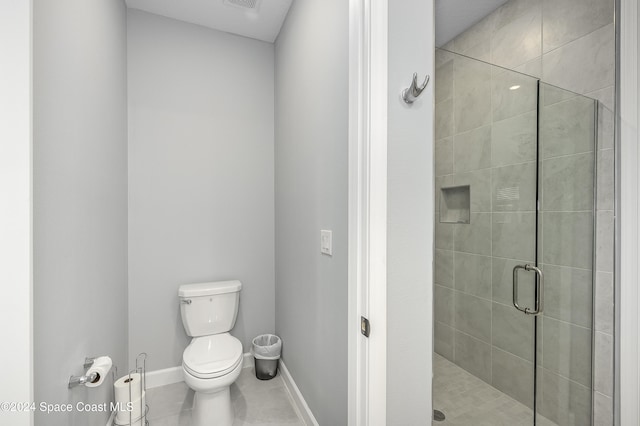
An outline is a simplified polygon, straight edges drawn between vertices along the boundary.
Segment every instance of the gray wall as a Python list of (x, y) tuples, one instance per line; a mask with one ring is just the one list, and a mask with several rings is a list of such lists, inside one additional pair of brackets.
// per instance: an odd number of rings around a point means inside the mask
[[(341, 0), (318, 1), (296, 0), (293, 5), (276, 44), (276, 306), (276, 330), (283, 340), (283, 358), (320, 425), (345, 425), (347, 420), (347, 199), (348, 121), (348, 3)], [(320, 254), (320, 229), (333, 229), (333, 257)]]
[[(68, 376), (83, 373), (84, 356), (110, 355), (121, 372), (127, 367), (127, 213), (126, 16), (124, 2), (111, 0), (63, 0), (57, 1), (35, 0), (34, 7), (33, 91), (34, 95), (33, 139), (34, 199), (34, 339), (35, 400), (52, 403), (103, 402), (110, 400), (112, 390), (110, 378), (100, 388), (88, 389), (83, 387), (67, 390)], [(109, 414), (62, 413), (48, 415), (35, 411), (36, 424), (57, 425), (104, 425)]]
[[(446, 45), (446, 49), (534, 76), (546, 82), (599, 100), (598, 149), (596, 153), (598, 163), (596, 283), (595, 292), (595, 424), (611, 424), (613, 377), (613, 327), (612, 273), (613, 257), (613, 117), (615, 63), (614, 2), (610, 0), (579, 1), (512, 0)], [(558, 358), (575, 365), (581, 362), (588, 371), (591, 361), (584, 349), (558, 348), (560, 352), (554, 354), (550, 350), (554, 345), (545, 344), (543, 339), (542, 361), (545, 373), (542, 379), (542, 392), (548, 391), (541, 407), (542, 413), (560, 424), (568, 423), (567, 413), (588, 413), (591, 399), (589, 385), (584, 373), (561, 371), (548, 360)], [(589, 347), (591, 311), (590, 297), (592, 288), (581, 285), (585, 271), (566, 258), (557, 261), (563, 268), (552, 268), (549, 273), (562, 271), (563, 283), (573, 282), (566, 294), (547, 294), (547, 313), (543, 329), (559, 329), (557, 320), (566, 321), (562, 326), (576, 346)], [(440, 96), (436, 95), (439, 128), (436, 134), (437, 172), (443, 185), (455, 178), (456, 155), (463, 152), (456, 147), (459, 131), (453, 127), (463, 111), (468, 116), (475, 115), (454, 102), (447, 87), (455, 86), (455, 61), (447, 60), (445, 54), (436, 73), (436, 83)], [(436, 269), (436, 297), (438, 307), (450, 306), (436, 313), (436, 351), (450, 358), (454, 357), (453, 336), (450, 320), (455, 322), (455, 300), (462, 299), (455, 278), (444, 274), (452, 256), (451, 247), (437, 238)], [(513, 117), (494, 117), (490, 151), (491, 165), (504, 166), (494, 154), (505, 152), (498, 138), (508, 136), (522, 148), (530, 137), (523, 129), (535, 129), (535, 123), (527, 124), (527, 114), (517, 115)], [(571, 118), (573, 129), (588, 129), (589, 122), (578, 123), (579, 100), (546, 96), (543, 100), (543, 130), (563, 130)], [(557, 379), (559, 389), (572, 385), (572, 408), (564, 405), (566, 394), (559, 390), (558, 397), (549, 397), (557, 391), (551, 389)], [(543, 173), (551, 171), (553, 162), (578, 163), (580, 155), (550, 161), (546, 155)], [(476, 372), (483, 370), (487, 381), (487, 370), (476, 362), (484, 358), (478, 355), (474, 359), (477, 364), (465, 367)], [(565, 195), (555, 200), (565, 199), (563, 208), (554, 210), (576, 210)], [(558, 181), (567, 185), (576, 174), (571, 173)], [(520, 390), (511, 389), (513, 396), (519, 394), (521, 399), (531, 399)], [(566, 241), (574, 238), (565, 225), (563, 231)], [(580, 234), (588, 235), (589, 220), (584, 216), (585, 231)], [(581, 182), (573, 182), (573, 191), (582, 189)], [(496, 285), (498, 275), (494, 267), (492, 282)], [(570, 310), (580, 316), (563, 317)], [(524, 360), (512, 357), (512, 366)], [(567, 247), (566, 252), (585, 251)], [(437, 226), (444, 236), (446, 226)], [(500, 370), (505, 371), (505, 362), (500, 362)], [(562, 310), (554, 312), (550, 310), (554, 305)], [(492, 104), (498, 105), (492, 92)], [(549, 248), (549, 241), (545, 241), (543, 248)], [(569, 150), (561, 154), (575, 154)], [(475, 317), (475, 324), (483, 322)]]
[(400, 98), (401, 91), (407, 87), (414, 72), (418, 72), (421, 82), (426, 74), (433, 75), (433, 58), (434, 34), (426, 29), (433, 28), (433, 2), (419, 0), (389, 2), (388, 148), (387, 311), (388, 320), (387, 343), (387, 425), (408, 426), (430, 424), (431, 414), (431, 333), (433, 321), (429, 307), (432, 303), (432, 260), (433, 213), (432, 206), (433, 180), (433, 149), (429, 142), (433, 133), (433, 83), (429, 85), (419, 100), (409, 107)]
[(248, 352), (252, 338), (261, 333), (274, 332), (274, 232), (273, 45), (130, 9), (128, 16), (129, 156), (129, 343), (131, 359), (142, 350), (149, 354), (148, 368), (159, 369), (181, 365), (183, 351), (189, 341), (181, 321), (177, 293), (180, 284), (237, 278), (243, 283), (238, 319), (232, 334), (239, 338)]

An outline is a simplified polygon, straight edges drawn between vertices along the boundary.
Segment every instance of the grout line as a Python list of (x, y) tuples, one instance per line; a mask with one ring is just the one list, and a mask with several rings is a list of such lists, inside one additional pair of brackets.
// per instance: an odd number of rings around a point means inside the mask
[(594, 332), (595, 335), (597, 333), (605, 335), (609, 337), (615, 337), (614, 334), (604, 331), (596, 329)]
[[(456, 159), (455, 152), (456, 140), (455, 136), (456, 132), (455, 112), (456, 76), (456, 57), (454, 56), (452, 60), (452, 68), (451, 99), (451, 113), (452, 129), (451, 139), (452, 161), (453, 180), (455, 181)], [(454, 331), (452, 337), (452, 357), (455, 362), (456, 359), (456, 340), (457, 342), (455, 331), (456, 328), (455, 323), (455, 297), (453, 303), (453, 315), (452, 322)], [(450, 239), (451, 246), (455, 248), (455, 235), (456, 229), (454, 228), (451, 233), (451, 241)], [(453, 278), (453, 284), (455, 287), (455, 250), (453, 253), (453, 260), (454, 270), (452, 274)], [(435, 240), (434, 245), (435, 247)]]
[(537, 161), (533, 160), (528, 160), (530, 161), (524, 161), (516, 163), (513, 163), (501, 165), (493, 165), (489, 168), (492, 170), (497, 169), (504, 169), (506, 168), (519, 166), (532, 164), (535, 165)]
[(605, 394), (601, 392), (595, 390), (593, 391), (594, 393), (609, 399), (612, 400), (613, 398), (613, 396)]
[(532, 109), (532, 110), (521, 113), (515, 114), (517, 115), (510, 116), (506, 118), (502, 118), (498, 120), (494, 121), (492, 121), (492, 124), (497, 124), (502, 123), (506, 121), (518, 118), (522, 118), (523, 116), (532, 114), (535, 116), (536, 109)]
[(555, 213), (553, 214), (560, 213), (586, 213), (593, 214), (595, 210), (541, 210), (542, 213)]
[[(449, 252), (458, 252), (463, 254), (494, 259), (513, 261), (521, 263), (530, 263), (534, 260), (527, 260), (508, 258), (500, 256), (494, 256), (486, 254), (482, 254), (458, 250), (446, 248), (435, 247), (435, 250)], [(544, 265), (561, 268), (566, 268), (573, 269), (581, 271), (593, 271), (593, 268), (585, 268), (569, 265), (556, 264), (547, 262), (541, 262), (541, 265)], [(597, 273), (599, 272), (612, 274), (614, 272), (605, 270), (600, 270), (596, 269), (595, 272)]]
[(560, 319), (556, 318), (552, 316), (546, 315), (543, 314), (543, 318), (546, 319), (573, 326), (581, 329), (585, 331), (588, 331), (592, 333), (596, 333), (598, 331), (593, 330), (590, 328), (582, 326), (578, 324), (573, 323)]
[[(492, 162), (494, 152), (493, 152), (494, 128), (495, 123), (494, 110), (495, 103), (494, 94), (494, 77), (493, 68), (491, 69), (490, 92), (490, 127), (489, 156), (490, 162)], [(490, 305), (490, 316), (489, 320), (490, 342), (491, 348), (489, 356), (489, 379), (492, 385), (494, 380), (493, 373), (493, 315), (494, 315), (492, 302)], [(489, 204), (492, 211), (493, 203), (494, 170), (492, 169), (489, 177), (490, 187), (489, 196), (490, 200)], [(492, 214), (489, 226), (490, 237), (489, 240), (490, 252), (493, 253), (493, 216)], [(493, 300), (493, 262), (492, 260), (490, 271), (490, 287), (491, 297)], [(493, 30), (490, 36), (490, 58), (493, 58)]]
[[(541, 45), (542, 57), (548, 54), (556, 51), (572, 44), (583, 39), (584, 38), (604, 28), (609, 25), (614, 24), (614, 21), (611, 21), (577, 38), (557, 47), (553, 49), (549, 50), (545, 52), (543, 49), (542, 43)], [(601, 89), (597, 89), (593, 91), (596, 91)], [(611, 86), (610, 84), (609, 86), (605, 86), (607, 87)]]
[(597, 154), (596, 150), (587, 150), (589, 151), (584, 151), (573, 153), (568, 154), (556, 155), (545, 157), (542, 159), (541, 164), (544, 164), (545, 161), (560, 159), (571, 157), (579, 156), (583, 155), (590, 154), (595, 157)]
[[(608, 86), (585, 93), (584, 96), (594, 99), (598, 101), (598, 105), (600, 105), (604, 108), (612, 113), (614, 111), (610, 108), (603, 102), (594, 96), (595, 93), (600, 92), (605, 90), (609, 90), (613, 91), (614, 97), (615, 98), (615, 85), (608, 85)], [(614, 100), (614, 105), (615, 103), (615, 99)]]
[(459, 132), (455, 133), (455, 124), (454, 127), (454, 132), (451, 136), (460, 136), (467, 135), (471, 133), (487, 127), (492, 127), (493, 122), (492, 121), (490, 122), (477, 127)]
[(589, 392), (591, 392), (595, 390), (591, 388), (559, 373), (554, 371), (547, 368), (540, 364), (540, 368), (551, 374), (555, 375), (570, 382), (583, 388)]

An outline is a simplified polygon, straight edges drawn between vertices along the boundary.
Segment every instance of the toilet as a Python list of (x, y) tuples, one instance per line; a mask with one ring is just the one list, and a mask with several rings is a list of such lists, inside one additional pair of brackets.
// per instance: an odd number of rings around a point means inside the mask
[(241, 372), (243, 355), (241, 342), (229, 333), (236, 321), (242, 284), (238, 280), (184, 285), (179, 287), (179, 295), (182, 320), (186, 333), (193, 338), (183, 354), (183, 374), (186, 383), (195, 393), (191, 425), (196, 426), (232, 426), (234, 419), (234, 413), (230, 397), (230, 385), (236, 381)]

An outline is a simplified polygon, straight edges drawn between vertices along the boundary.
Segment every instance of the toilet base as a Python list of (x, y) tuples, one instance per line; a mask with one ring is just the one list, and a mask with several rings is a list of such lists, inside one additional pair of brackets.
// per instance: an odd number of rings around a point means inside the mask
[(235, 418), (230, 396), (230, 387), (228, 386), (217, 392), (213, 393), (206, 393), (196, 392), (194, 396), (194, 404), (192, 412), (192, 426), (232, 426)]

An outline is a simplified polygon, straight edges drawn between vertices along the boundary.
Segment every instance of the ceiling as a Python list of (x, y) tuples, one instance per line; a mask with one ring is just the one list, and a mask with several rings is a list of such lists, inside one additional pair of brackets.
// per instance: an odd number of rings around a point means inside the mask
[(436, 33), (435, 38), (436, 46), (440, 47), (445, 44), (492, 12), (508, 0), (435, 0), (435, 11)]
[[(128, 7), (199, 25), (268, 42), (274, 42), (279, 33), (293, 0), (126, 0)], [(482, 19), (508, 0), (435, 0), (436, 46), (440, 47)], [(235, 1), (241, 3), (255, 3), (256, 7), (252, 9), (231, 4)]]
[[(291, 4), (293, 0), (125, 0), (128, 7), (203, 26), (268, 42), (274, 42), (281, 28)], [(234, 2), (245, 4), (255, 4), (255, 8), (249, 8), (230, 3)]]

